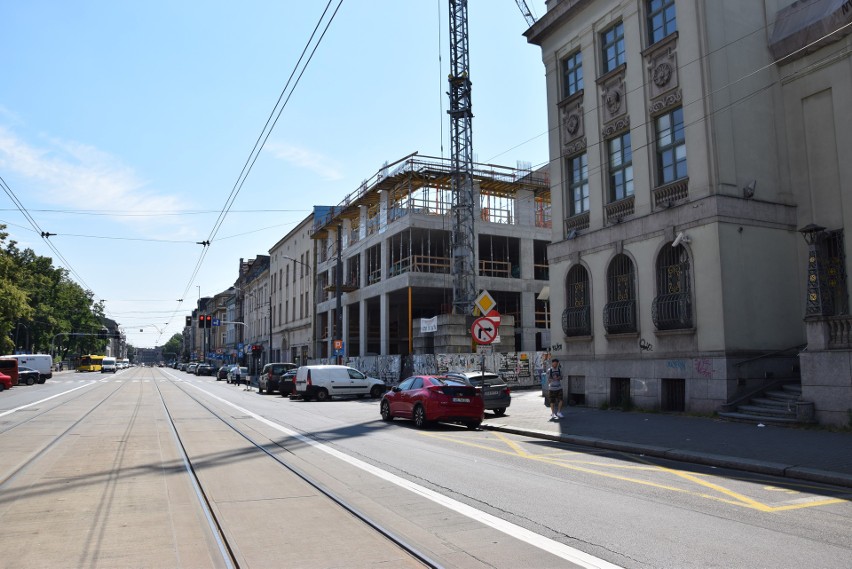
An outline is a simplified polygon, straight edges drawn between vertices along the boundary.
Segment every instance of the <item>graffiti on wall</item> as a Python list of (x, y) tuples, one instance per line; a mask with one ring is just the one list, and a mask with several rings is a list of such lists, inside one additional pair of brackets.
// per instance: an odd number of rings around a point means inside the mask
[[(478, 354), (474, 353), (456, 354), (431, 354), (403, 356), (399, 355), (348, 357), (345, 364), (360, 370), (370, 376), (381, 379), (390, 385), (396, 385), (403, 379), (411, 375), (438, 375), (452, 371), (479, 371), (483, 369), (496, 372), (507, 382), (519, 386), (539, 386), (542, 372), (549, 366), (550, 352), (518, 352), (516, 353)], [(318, 363), (326, 364), (335, 363), (328, 359), (322, 359)]]
[(694, 367), (696, 372), (699, 376), (707, 378), (712, 377), (714, 371), (713, 367), (713, 363), (710, 359), (704, 358), (699, 359), (694, 359)]

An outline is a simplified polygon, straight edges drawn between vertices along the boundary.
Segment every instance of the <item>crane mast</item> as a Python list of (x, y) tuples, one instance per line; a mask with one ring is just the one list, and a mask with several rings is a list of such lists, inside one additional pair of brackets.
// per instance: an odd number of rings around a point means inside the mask
[(453, 313), (471, 315), (477, 293), (476, 280), (476, 244), (474, 227), (475, 209), (473, 185), (472, 112), (471, 86), (469, 62), (468, 13), (468, 0), (449, 0), (450, 50), (450, 61), (449, 90), (450, 104), (448, 112), (450, 116), (452, 197), (452, 233), (451, 237), (453, 290)]
[(527, 23), (530, 27), (536, 23), (536, 19), (531, 13), (528, 6), (524, 0), (516, 0), (516, 3), (523, 15)]

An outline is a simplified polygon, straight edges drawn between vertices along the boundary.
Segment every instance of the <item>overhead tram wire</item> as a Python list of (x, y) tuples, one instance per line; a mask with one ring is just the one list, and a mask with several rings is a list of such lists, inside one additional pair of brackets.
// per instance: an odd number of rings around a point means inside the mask
[(207, 243), (201, 253), (182, 296), (186, 298), (198, 274), (209, 249), (209, 244), (213, 242), (260, 153), (285, 107), (306, 69), (343, 2), (343, 0), (339, 0), (338, 4), (327, 23), (291, 89), (288, 95), (284, 98), (288, 88), (301, 63), (325, 17), (333, 1), (329, 0), (302, 52), (279, 98), (269, 116), (255, 144), (216, 221), (213, 228), (204, 243)]
[(78, 281), (85, 289), (91, 291), (94, 296), (94, 293), (91, 288), (85, 281), (76, 271), (71, 264), (62, 254), (55, 245), (49, 238), (50, 234), (42, 229), (35, 220), (4, 179), (0, 175), (0, 186), (32, 226), (36, 233), (40, 235), (42, 239), (54, 253), (64, 264), (67, 270), (76, 277)]
[[(299, 57), (285, 85), (251, 151), (226, 201), (206, 241), (212, 242), (217, 234), (251, 171), (253, 166), (299, 82), (341, 5), (344, 0), (339, 0), (338, 4), (313, 48), (309, 56), (291, 89), (290, 85), (313, 41), (330, 7), (333, 0), (329, 0)], [(286, 93), (290, 87), (289, 95)]]

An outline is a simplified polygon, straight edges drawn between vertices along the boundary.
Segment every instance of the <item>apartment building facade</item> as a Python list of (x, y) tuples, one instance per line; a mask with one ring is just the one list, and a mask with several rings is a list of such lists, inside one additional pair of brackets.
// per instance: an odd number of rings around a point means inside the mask
[(310, 231), (313, 227), (313, 214), (310, 214), (282, 238), (269, 250), (272, 306), (272, 361), (283, 361), (306, 365), (314, 352), (313, 337), (314, 292), (313, 287), (315, 280), (313, 272), (314, 261), (313, 256), (314, 242), (310, 237)]

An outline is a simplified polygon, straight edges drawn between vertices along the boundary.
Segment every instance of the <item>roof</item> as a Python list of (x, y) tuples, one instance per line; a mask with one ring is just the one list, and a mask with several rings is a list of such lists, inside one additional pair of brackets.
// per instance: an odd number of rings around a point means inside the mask
[[(386, 164), (369, 179), (362, 182), (358, 189), (350, 193), (336, 206), (314, 206), (314, 237), (324, 237), (325, 229), (345, 219), (357, 218), (360, 214), (360, 206), (374, 206), (380, 202), (382, 191), (399, 190), (411, 193), (426, 187), (451, 190), (454, 170), (450, 159), (423, 156), (413, 153), (391, 164)], [(520, 190), (530, 190), (538, 194), (550, 194), (549, 178), (545, 168), (534, 171), (491, 164), (473, 163), (473, 181), (480, 187), (480, 192), (494, 195), (513, 196)]]

